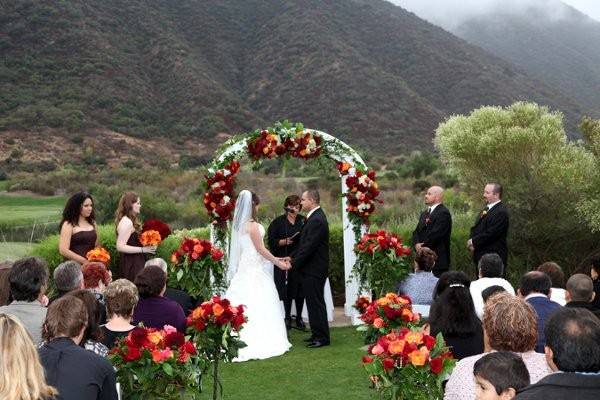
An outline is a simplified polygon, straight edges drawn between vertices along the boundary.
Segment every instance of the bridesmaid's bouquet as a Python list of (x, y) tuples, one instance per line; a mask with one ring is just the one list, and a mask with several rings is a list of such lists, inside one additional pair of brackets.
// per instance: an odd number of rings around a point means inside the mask
[(106, 265), (110, 264), (111, 257), (109, 252), (103, 247), (99, 246), (89, 251), (86, 255), (86, 259), (90, 262), (100, 262)]
[(160, 234), (158, 231), (154, 230), (148, 230), (141, 233), (140, 238), (140, 243), (144, 246), (157, 246), (161, 243), (162, 239)]

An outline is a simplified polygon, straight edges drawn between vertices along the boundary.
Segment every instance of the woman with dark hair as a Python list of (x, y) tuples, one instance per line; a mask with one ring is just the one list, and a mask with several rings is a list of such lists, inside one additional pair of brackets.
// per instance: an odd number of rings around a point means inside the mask
[(565, 275), (560, 266), (555, 262), (549, 261), (551, 262), (546, 262), (537, 267), (537, 271), (544, 272), (550, 277), (552, 284), (550, 296), (550, 300), (558, 303), (563, 306), (566, 305)]
[(86, 192), (78, 192), (71, 196), (68, 200), (63, 211), (62, 219), (59, 225), (60, 229), (59, 252), (66, 260), (71, 260), (83, 264), (87, 262), (86, 255), (88, 252), (98, 245), (98, 242), (92, 196)]
[(147, 327), (162, 329), (164, 325), (170, 325), (176, 328), (180, 332), (185, 333), (186, 323), (186, 316), (181, 306), (176, 302), (165, 297), (164, 296), (167, 278), (166, 274), (159, 266), (150, 266), (143, 269), (136, 277), (134, 282), (138, 290), (139, 297), (139, 301), (136, 306), (133, 315), (133, 326), (142, 323)]
[(398, 285), (398, 293), (409, 296), (415, 305), (432, 305), (432, 295), (439, 279), (431, 272), (437, 260), (437, 254), (432, 250), (426, 247), (421, 247), (416, 254), (414, 264), (414, 273), (410, 274), (407, 278)]
[(101, 319), (103, 312), (102, 314), (101, 306), (93, 293), (86, 289), (82, 289), (67, 293), (68, 295), (78, 298), (82, 300), (87, 310), (88, 322), (81, 341), (80, 346), (101, 356), (106, 357), (109, 349), (102, 343), (103, 337), (103, 332), (100, 327)]
[(441, 332), (447, 343), (451, 348), (455, 358), (458, 359), (482, 353), (484, 347), (482, 325), (475, 312), (474, 305), (469, 290), (470, 281), (466, 274), (460, 271), (450, 271), (442, 274), (435, 289), (434, 301), (431, 307), (429, 316), (430, 334), (434, 336)]
[(127, 279), (133, 282), (136, 276), (144, 267), (146, 259), (144, 254), (154, 254), (156, 251), (156, 246), (142, 246), (138, 236), (141, 229), (141, 224), (138, 220), (141, 208), (141, 202), (139, 196), (133, 192), (126, 192), (120, 199), (115, 215), (115, 222), (117, 234), (116, 249), (120, 253), (119, 268), (119, 274), (121, 278)]

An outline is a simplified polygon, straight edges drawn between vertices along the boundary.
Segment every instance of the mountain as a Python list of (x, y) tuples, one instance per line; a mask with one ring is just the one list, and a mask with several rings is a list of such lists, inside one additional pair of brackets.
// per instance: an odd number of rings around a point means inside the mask
[(594, 117), (600, 118), (600, 22), (592, 19), (571, 7), (557, 1), (533, 1), (529, 6), (518, 11), (500, 10), (469, 18), (453, 29), (453, 33), (469, 42), (477, 45), (503, 59), (514, 64), (531, 76), (558, 90), (578, 102)]
[(281, 118), (304, 122), (305, 126), (325, 131), (375, 153), (388, 154), (416, 148), (430, 148), (434, 130), (447, 115), (467, 112), (482, 105), (506, 105), (519, 100), (532, 100), (563, 112), (570, 135), (576, 135), (576, 125), (587, 110), (561, 92), (534, 79), (512, 65), (383, 0), (128, 0), (39, 2), (41, 1), (2, 2), (0, 17), (0, 83), (0, 130), (39, 131), (48, 127), (73, 132), (110, 130), (143, 138), (162, 136), (200, 142), (212, 149), (219, 144), (213, 139), (218, 132), (235, 133), (261, 127)]

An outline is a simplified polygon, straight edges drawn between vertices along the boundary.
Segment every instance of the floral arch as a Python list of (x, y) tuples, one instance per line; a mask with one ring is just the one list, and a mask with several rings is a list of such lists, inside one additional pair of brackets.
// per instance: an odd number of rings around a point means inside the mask
[(341, 189), (344, 199), (342, 206), (344, 250), (344, 263), (346, 286), (345, 293), (346, 297), (345, 312), (348, 316), (356, 317), (352, 304), (358, 295), (359, 287), (357, 280), (351, 274), (356, 258), (354, 248), (369, 222), (369, 217), (375, 210), (379, 192), (374, 171), (369, 170), (359, 154), (344, 142), (324, 132), (306, 128), (300, 123), (292, 124), (287, 121), (277, 122), (271, 127), (236, 136), (227, 141), (217, 152), (206, 176), (206, 191), (204, 195), (204, 204), (208, 213), (213, 219), (211, 234), (213, 241), (222, 248), (227, 249), (228, 222), (232, 219), (235, 206), (235, 180), (241, 166), (240, 161), (249, 157), (255, 165), (266, 159), (289, 157), (307, 160), (322, 157), (333, 160), (341, 178)]

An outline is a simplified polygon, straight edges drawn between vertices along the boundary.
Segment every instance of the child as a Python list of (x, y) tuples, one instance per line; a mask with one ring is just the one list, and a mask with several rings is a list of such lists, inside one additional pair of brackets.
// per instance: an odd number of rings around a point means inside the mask
[(520, 357), (514, 353), (502, 351), (504, 352), (493, 352), (486, 355), (481, 358), (475, 363), (473, 372), (475, 377), (476, 385), (476, 400), (508, 400), (513, 399), (518, 391), (530, 384), (530, 379), (528, 371), (524, 363)]

